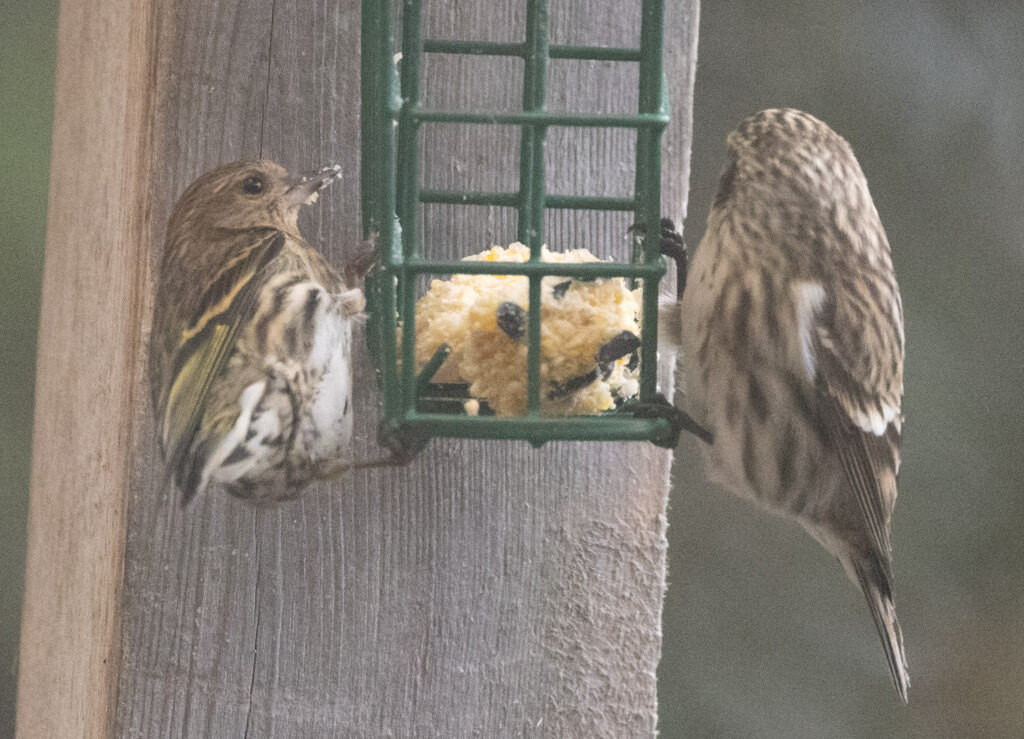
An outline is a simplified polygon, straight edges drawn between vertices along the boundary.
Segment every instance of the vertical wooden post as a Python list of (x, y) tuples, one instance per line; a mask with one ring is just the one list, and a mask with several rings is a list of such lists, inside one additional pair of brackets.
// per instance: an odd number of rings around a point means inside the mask
[(113, 726), (120, 646), (119, 625), (127, 493), (133, 461), (133, 420), (142, 401), (138, 372), (144, 348), (140, 341), (147, 281), (147, 249), (143, 223), (149, 187), (147, 124), (151, 96), (148, 0), (123, 2), (65, 2), (61, 5), (48, 224), (38, 354), (32, 478), (17, 715), (20, 737), (105, 736)]
[[(647, 444), (551, 444), (537, 451), (521, 443), (435, 441), (409, 468), (358, 473), (311, 490), (299, 502), (257, 511), (215, 491), (182, 511), (175, 496), (162, 491), (144, 368), (152, 283), (170, 207), (191, 178), (221, 162), (264, 155), (294, 169), (338, 162), (346, 174), (302, 221), (303, 232), (338, 266), (359, 242), (359, 3), (247, 2), (67, 0), (62, 4), (49, 225), (41, 327), (26, 599), (20, 666), (18, 729), (20, 736), (653, 736), (665, 566), (665, 516), (669, 455)], [(547, 146), (550, 190), (620, 195), (631, 186), (633, 135), (553, 130)], [(668, 9), (666, 68), (674, 107), (664, 169), (665, 213), (681, 217), (686, 198), (697, 1), (689, 0)], [(425, 133), (424, 175), (433, 187), (465, 175), (459, 186), (492, 186), (515, 169), (514, 136), (492, 138), (467, 130)], [(635, 109), (635, 77), (604, 63), (552, 64), (551, 109), (602, 111)], [(635, 46), (640, 14), (617, 0), (566, 0), (551, 5), (554, 42)], [(523, 4), (438, 0), (432, 3), (427, 32), (434, 37), (521, 40)], [(464, 77), (466, 62), (439, 60), (436, 98), (453, 104), (518, 103), (520, 75), (490, 59)], [(435, 209), (424, 212), (424, 238), (461, 255), (514, 239), (515, 227), (499, 209), (479, 208), (475, 218)], [(623, 255), (627, 217), (554, 212), (546, 224), (551, 246)], [(375, 383), (364, 352), (357, 363), (357, 454), (374, 456)]]

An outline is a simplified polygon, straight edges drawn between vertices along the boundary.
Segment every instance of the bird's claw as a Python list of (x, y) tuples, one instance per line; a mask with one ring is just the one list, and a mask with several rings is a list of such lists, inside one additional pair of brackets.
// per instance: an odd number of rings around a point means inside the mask
[(377, 261), (378, 241), (378, 234), (374, 230), (367, 239), (361, 243), (346, 263), (343, 275), (347, 286), (353, 287), (372, 270)]
[[(677, 299), (681, 299), (686, 284), (688, 267), (688, 251), (682, 236), (677, 230), (672, 219), (664, 217), (660, 221), (660, 230), (659, 253), (664, 256), (672, 258), (676, 265), (677, 277)], [(643, 223), (633, 223), (628, 230), (630, 234), (644, 234), (646, 230)]]
[(670, 434), (665, 438), (652, 442), (664, 448), (673, 449), (678, 445), (679, 438), (682, 432), (686, 431), (693, 434), (709, 445), (713, 443), (713, 436), (710, 432), (695, 421), (686, 413), (674, 405), (661, 393), (657, 393), (649, 400), (635, 405), (632, 410), (634, 417), (643, 418), (662, 418), (669, 422), (670, 428)]

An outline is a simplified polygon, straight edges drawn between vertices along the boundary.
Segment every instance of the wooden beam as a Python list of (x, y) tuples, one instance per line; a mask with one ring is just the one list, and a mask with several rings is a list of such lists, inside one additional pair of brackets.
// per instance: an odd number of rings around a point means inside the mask
[(118, 627), (128, 480), (133, 461), (133, 413), (144, 398), (136, 396), (142, 350), (139, 339), (147, 280), (147, 254), (144, 224), (150, 172), (146, 158), (147, 113), (153, 90), (149, 73), (149, 2), (134, 0), (126, 3), (65, 1), (61, 4), (48, 223), (39, 338), (25, 598), (19, 666), (18, 735), (23, 737), (106, 736), (111, 729), (120, 649)]

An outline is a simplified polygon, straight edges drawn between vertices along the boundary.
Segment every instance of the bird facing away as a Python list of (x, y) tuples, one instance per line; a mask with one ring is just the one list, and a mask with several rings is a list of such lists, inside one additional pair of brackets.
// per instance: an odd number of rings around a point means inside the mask
[(363, 291), (347, 284), (301, 236), (297, 226), (298, 211), (341, 173), (336, 165), (304, 178), (292, 176), (283, 167), (266, 160), (229, 163), (207, 172), (190, 185), (175, 206), (169, 221), (155, 304), (150, 354), (150, 384), (167, 475), (174, 478), (186, 504), (213, 483), (222, 484), (230, 494), (257, 503), (295, 498), (307, 482), (342, 472), (348, 465), (352, 431), (351, 324), (364, 308)]
[(796, 520), (839, 561), (865, 596), (883, 644), (896, 690), (905, 702), (909, 685), (902, 635), (893, 604), (890, 529), (900, 457), (904, 346), (902, 306), (887, 239), (860, 167), (848, 143), (823, 122), (795, 109), (774, 109), (750, 116), (728, 138), (730, 162), (723, 174), (703, 238), (692, 261), (680, 309), (688, 411), (714, 435), (704, 454), (710, 478), (780, 516)]

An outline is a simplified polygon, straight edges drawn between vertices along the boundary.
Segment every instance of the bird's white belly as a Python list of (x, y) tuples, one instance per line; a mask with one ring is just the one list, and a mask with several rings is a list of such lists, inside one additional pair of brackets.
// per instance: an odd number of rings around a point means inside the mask
[[(290, 287), (281, 322), (269, 329), (270, 334), (284, 336), (290, 329), (302, 338), (296, 340), (305, 356), (288, 356), (283, 352), (274, 352), (264, 357), (265, 378), (247, 387), (241, 396), (238, 421), (212, 458), (208, 472), (215, 481), (228, 485), (229, 493), (257, 499), (284, 499), (292, 496), (309, 480), (338, 473), (351, 461), (352, 412), (351, 403), (351, 326), (353, 313), (345, 299), (347, 294), (332, 295), (316, 283), (308, 282)], [(319, 291), (316, 310), (310, 319), (303, 309), (312, 290)], [(285, 347), (283, 341), (272, 346)]]
[(301, 418), (301, 433), (310, 459), (314, 463), (347, 454), (346, 449), (350, 443), (352, 432), (351, 392), (352, 388), (351, 363), (351, 319), (344, 317), (333, 300), (323, 300), (318, 313), (313, 343), (304, 371), (310, 393)]

